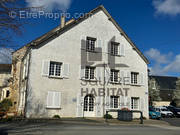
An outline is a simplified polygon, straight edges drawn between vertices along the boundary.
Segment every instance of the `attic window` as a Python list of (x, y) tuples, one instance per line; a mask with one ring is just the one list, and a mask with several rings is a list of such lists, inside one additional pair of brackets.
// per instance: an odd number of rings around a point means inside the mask
[(89, 51), (94, 52), (95, 51), (95, 47), (96, 39), (97, 38), (87, 37), (86, 46), (86, 50)]
[(119, 50), (119, 43), (113, 42), (111, 42), (111, 55), (117, 56), (119, 51), (118, 48)]

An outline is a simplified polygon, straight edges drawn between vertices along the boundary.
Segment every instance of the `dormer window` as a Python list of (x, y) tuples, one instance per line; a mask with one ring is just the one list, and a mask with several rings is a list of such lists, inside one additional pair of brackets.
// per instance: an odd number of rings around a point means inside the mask
[(95, 50), (96, 38), (88, 37), (87, 36), (86, 49), (87, 51), (94, 52)]

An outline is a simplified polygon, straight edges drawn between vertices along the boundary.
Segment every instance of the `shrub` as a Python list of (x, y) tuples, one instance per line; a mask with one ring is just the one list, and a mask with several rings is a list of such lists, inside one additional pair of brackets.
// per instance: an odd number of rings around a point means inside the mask
[(60, 119), (60, 116), (58, 115), (54, 115), (53, 118), (58, 119)]
[(12, 101), (9, 99), (4, 99), (0, 104), (0, 110), (1, 112), (5, 112), (9, 111), (9, 110), (12, 105)]
[(113, 119), (112, 115), (108, 114), (106, 114), (105, 113), (104, 118), (109, 119)]

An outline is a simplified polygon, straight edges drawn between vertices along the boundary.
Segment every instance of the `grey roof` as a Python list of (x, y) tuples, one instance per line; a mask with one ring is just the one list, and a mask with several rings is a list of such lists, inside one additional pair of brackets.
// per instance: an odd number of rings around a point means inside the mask
[(176, 89), (176, 82), (178, 79), (178, 77), (163, 76), (150, 76), (150, 79), (154, 78), (155, 79), (157, 84), (159, 85), (161, 91), (162, 90), (171, 90)]

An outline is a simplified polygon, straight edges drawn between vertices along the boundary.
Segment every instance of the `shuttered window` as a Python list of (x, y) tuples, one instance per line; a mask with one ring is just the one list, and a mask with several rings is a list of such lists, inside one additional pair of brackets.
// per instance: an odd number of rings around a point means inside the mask
[(137, 85), (139, 80), (138, 79), (139, 73), (133, 72), (131, 72), (131, 84), (133, 84)]
[(96, 45), (95, 47), (96, 42), (96, 38), (87, 37), (86, 44), (86, 50), (89, 51), (94, 52), (95, 50)]
[(61, 107), (61, 92), (49, 91), (48, 90), (47, 101), (47, 108), (57, 108), (57, 109)]
[(139, 98), (137, 97), (132, 97), (131, 100), (131, 109), (136, 110), (140, 109), (139, 108)]
[(118, 78), (119, 70), (117, 70), (111, 69), (111, 78), (110, 76), (111, 82), (118, 82)]
[(95, 78), (95, 67), (91, 67), (87, 66), (85, 69), (85, 79), (88, 80), (94, 80)]
[(118, 108), (119, 102), (119, 96), (111, 96), (110, 99), (110, 108), (114, 109)]
[(61, 69), (62, 63), (54, 62), (50, 62), (50, 66), (49, 69), (50, 67), (49, 72), (49, 76), (55, 76), (60, 77), (61, 75)]
[(120, 54), (118, 54), (119, 50), (118, 52), (119, 47), (119, 43), (113, 42), (111, 42), (111, 55), (116, 56)]

